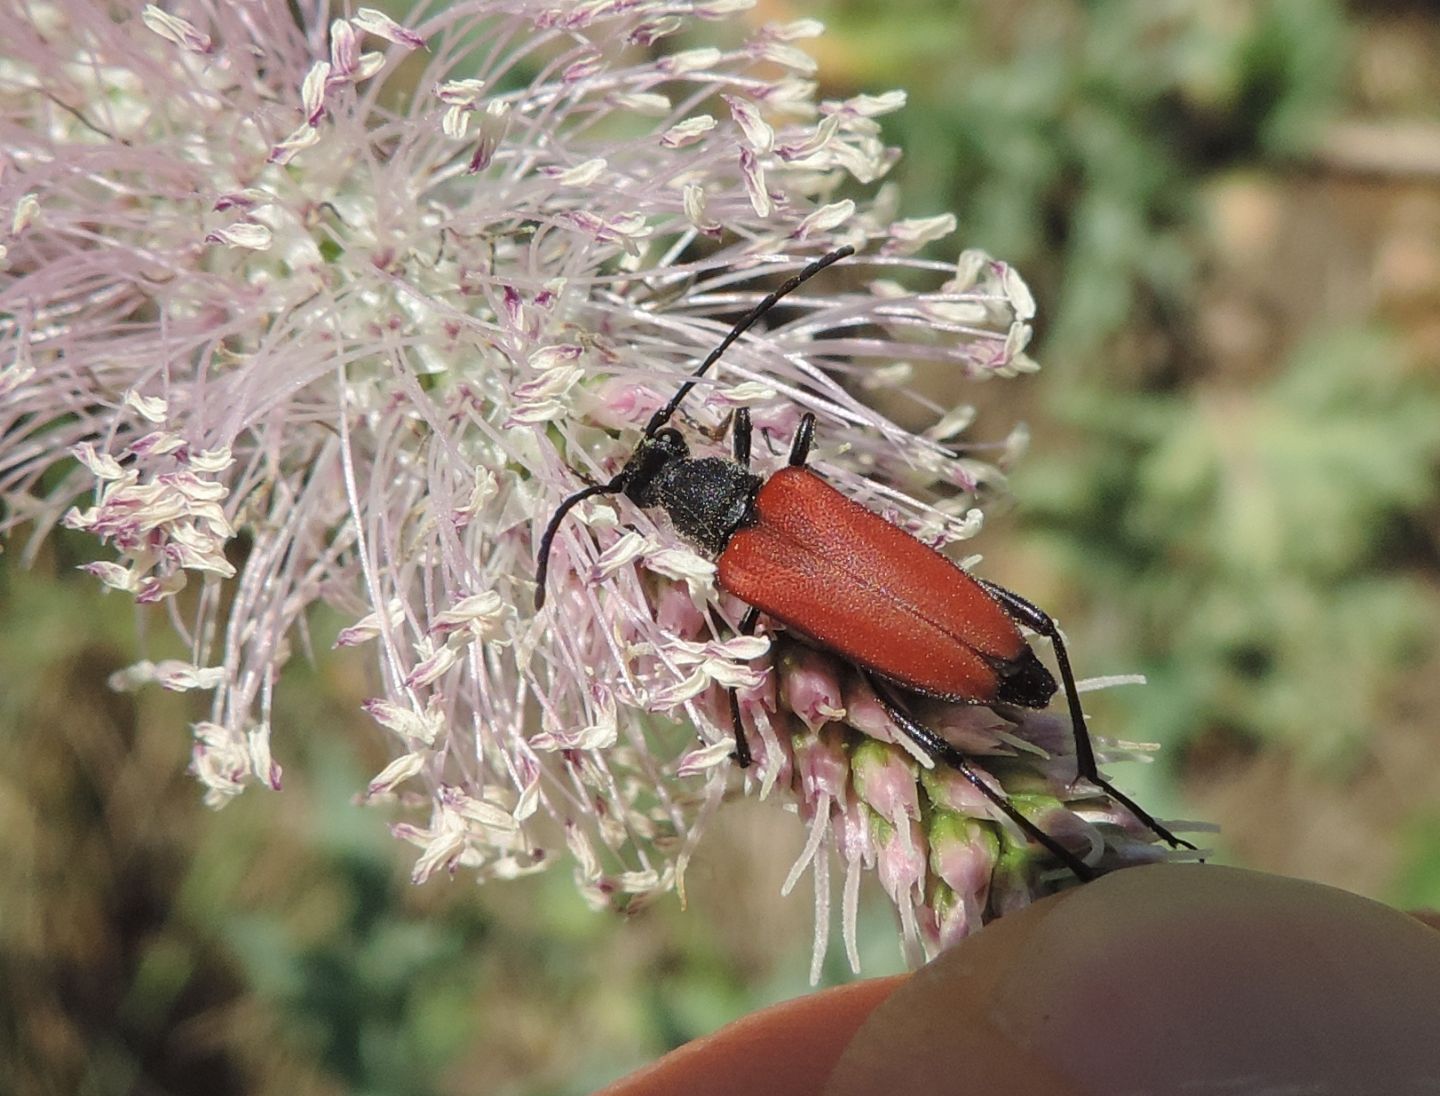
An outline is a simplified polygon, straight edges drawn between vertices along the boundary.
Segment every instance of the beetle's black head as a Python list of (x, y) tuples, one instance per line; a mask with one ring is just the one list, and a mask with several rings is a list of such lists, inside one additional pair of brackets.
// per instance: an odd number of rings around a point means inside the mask
[(642, 439), (632, 454), (619, 478), (624, 486), (624, 493), (643, 508), (662, 504), (654, 496), (656, 481), (666, 470), (689, 458), (689, 447), (680, 432), (673, 428), (665, 427)]
[(734, 461), (719, 457), (692, 459), (683, 437), (674, 428), (664, 428), (643, 439), (622, 473), (624, 494), (640, 507), (664, 509), (676, 531), (712, 556), (722, 552), (731, 535), (747, 520), (761, 480)]

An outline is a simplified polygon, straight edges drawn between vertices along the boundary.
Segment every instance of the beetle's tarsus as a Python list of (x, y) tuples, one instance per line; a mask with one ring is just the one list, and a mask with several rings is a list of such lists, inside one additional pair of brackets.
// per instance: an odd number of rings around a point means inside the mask
[(1057, 624), (1051, 616), (1028, 600), (997, 584), (977, 578), (981, 586), (993, 595), (1011, 617), (1049, 640), (1054, 651), (1069, 709), (1076, 754), (1077, 780), (1082, 779), (1098, 787), (1114, 800), (1124, 806), (1135, 818), (1174, 848), (1186, 848), (1194, 851), (1196, 847), (1175, 835), (1129, 797), (1117, 789), (1100, 774), (1075, 680), (1064, 641)]

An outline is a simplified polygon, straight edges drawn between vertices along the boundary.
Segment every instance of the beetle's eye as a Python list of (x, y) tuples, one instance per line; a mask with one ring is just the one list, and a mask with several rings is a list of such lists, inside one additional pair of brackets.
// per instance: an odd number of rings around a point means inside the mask
[(660, 442), (667, 447), (673, 448), (678, 444), (683, 442), (682, 436), (677, 429), (670, 427), (665, 427), (658, 431), (654, 436), (655, 440)]

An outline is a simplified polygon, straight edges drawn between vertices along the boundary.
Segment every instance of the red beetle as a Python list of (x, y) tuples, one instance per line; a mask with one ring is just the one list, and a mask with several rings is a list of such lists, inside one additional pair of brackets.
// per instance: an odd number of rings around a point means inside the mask
[[(745, 315), (669, 401), (653, 415), (626, 466), (607, 483), (589, 486), (562, 501), (540, 539), (535, 606), (543, 607), (550, 549), (560, 523), (575, 504), (595, 495), (623, 494), (641, 507), (663, 509), (678, 532), (717, 559), (719, 585), (751, 606), (738, 626), (742, 634), (752, 633), (762, 612), (811, 644), (850, 661), (866, 679), (895, 723), (932, 757), (954, 767), (1025, 832), (1084, 880), (1095, 871), (1029, 820), (979, 776), (958, 749), (908, 713), (902, 696), (911, 694), (968, 704), (1005, 703), (1038, 710), (1049, 706), (1057, 682), (1030, 648), (1018, 626), (1023, 624), (1051, 640), (1067, 697), (1075, 742), (1078, 775), (1103, 790), (1173, 847), (1194, 849), (1100, 776), (1062, 636), (1050, 616), (1019, 596), (967, 573), (946, 557), (844, 495), (805, 466), (813, 438), (814, 414), (803, 415), (785, 467), (766, 480), (749, 472), (751, 426), (747, 411), (737, 411), (733, 431), (733, 458), (692, 458), (682, 434), (666, 425), (692, 387), (734, 341), (781, 298), (826, 267), (854, 252), (848, 245), (819, 258), (776, 289)], [(737, 764), (747, 767), (751, 757), (734, 690), (730, 696)]]

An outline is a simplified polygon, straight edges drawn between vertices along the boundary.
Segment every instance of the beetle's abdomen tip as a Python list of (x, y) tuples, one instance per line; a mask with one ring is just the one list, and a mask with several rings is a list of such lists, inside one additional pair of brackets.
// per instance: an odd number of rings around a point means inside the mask
[(995, 666), (999, 679), (999, 687), (996, 696), (997, 701), (1032, 709), (1042, 709), (1048, 706), (1057, 689), (1057, 684), (1052, 674), (1040, 661), (1032, 649), (1027, 646), (1017, 658)]

